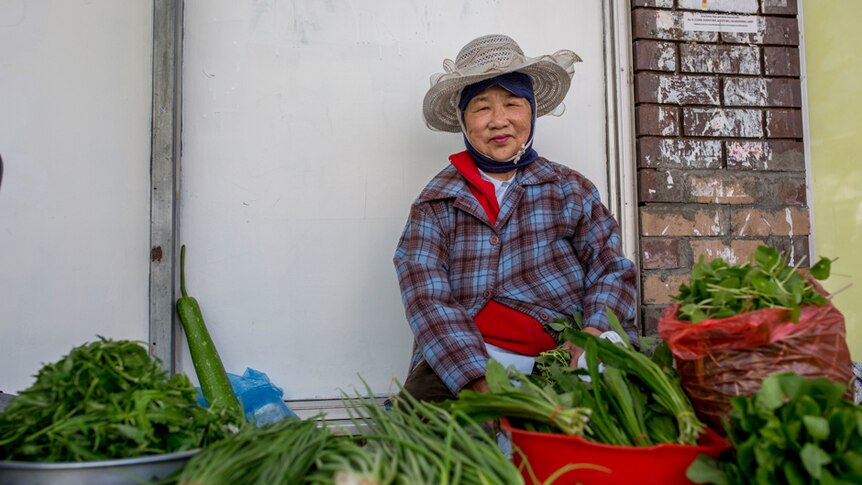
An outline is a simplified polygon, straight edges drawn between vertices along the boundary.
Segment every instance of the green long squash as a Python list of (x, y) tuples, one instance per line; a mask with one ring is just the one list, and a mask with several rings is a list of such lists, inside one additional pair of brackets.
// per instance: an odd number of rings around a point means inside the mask
[(188, 296), (185, 286), (185, 274), (184, 270), (185, 254), (185, 245), (181, 245), (180, 255), (180, 284), (181, 296), (175, 304), (187, 339), (192, 360), (203, 394), (210, 407), (214, 409), (220, 407), (242, 412), (241, 406), (237, 399), (219, 355), (205, 324), (200, 307), (196, 299)]

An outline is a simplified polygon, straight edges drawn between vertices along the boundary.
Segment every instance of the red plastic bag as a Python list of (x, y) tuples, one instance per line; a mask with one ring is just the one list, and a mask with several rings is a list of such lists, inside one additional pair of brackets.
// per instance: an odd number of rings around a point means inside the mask
[(722, 421), (730, 408), (730, 399), (740, 395), (751, 395), (757, 392), (763, 379), (773, 373), (780, 371), (792, 371), (804, 377), (824, 377), (849, 387), (853, 377), (851, 357), (847, 346), (844, 316), (829, 302), (821, 306), (808, 305), (802, 308), (798, 323), (792, 323), (788, 309), (764, 309), (720, 319), (707, 320), (695, 324), (677, 319), (679, 304), (673, 305), (666, 309), (659, 321), (658, 329), (660, 337), (667, 343), (675, 358), (682, 385), (691, 400), (698, 417), (715, 430), (723, 430)]

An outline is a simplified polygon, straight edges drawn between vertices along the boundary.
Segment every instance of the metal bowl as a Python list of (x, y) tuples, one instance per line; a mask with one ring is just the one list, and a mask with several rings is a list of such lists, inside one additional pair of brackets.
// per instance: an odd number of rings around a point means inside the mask
[(181, 452), (133, 458), (100, 461), (65, 463), (48, 463), (9, 461), (0, 461), (0, 484), (7, 485), (109, 485), (134, 485), (161, 480), (180, 468), (194, 455), (201, 450), (190, 450)]

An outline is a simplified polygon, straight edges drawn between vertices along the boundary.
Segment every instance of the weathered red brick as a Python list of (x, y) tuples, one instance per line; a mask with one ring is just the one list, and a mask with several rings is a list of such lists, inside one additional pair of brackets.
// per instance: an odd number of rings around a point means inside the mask
[(681, 72), (702, 73), (733, 74), (741, 74), (756, 75), (760, 73), (760, 53), (758, 47), (733, 45), (699, 44), (682, 44), (679, 47), (680, 53)]
[(788, 176), (784, 174), (776, 178), (771, 185), (774, 189), (774, 195), (773, 199), (775, 203), (782, 205), (797, 206), (804, 206), (807, 202), (807, 186), (805, 177), (799, 176)]
[(702, 255), (706, 262), (718, 258), (720, 258), (731, 264), (742, 264), (752, 260), (752, 257), (758, 246), (763, 245), (766, 241), (755, 239), (732, 239), (729, 243), (723, 239), (693, 238), (689, 240), (694, 262), (698, 261)]
[(651, 105), (641, 105), (636, 107), (637, 131), (638, 135), (646, 135), (675, 136), (679, 134), (679, 119), (678, 108), (669, 106)]
[(785, 78), (766, 79), (762, 78), (726, 78), (724, 84), (724, 105), (729, 106), (766, 106), (789, 107), (801, 107), (801, 87), (799, 79)]
[(810, 267), (812, 258), (809, 251), (809, 239), (806, 234), (805, 236), (782, 237), (771, 237), (767, 239), (767, 245), (774, 248), (778, 251), (785, 254), (788, 258), (788, 263), (792, 265), (801, 264), (801, 267)]
[(757, 202), (761, 198), (759, 180), (751, 176), (740, 176), (729, 173), (717, 172), (709, 175), (690, 174), (686, 181), (687, 190), (690, 197), (690, 201), (698, 203), (729, 204), (749, 204)]
[(641, 73), (636, 76), (636, 102), (667, 104), (720, 105), (719, 86), (718, 78), (709, 76), (671, 75), (659, 75), (651, 73)]
[(763, 136), (762, 121), (762, 113), (758, 110), (703, 108), (683, 108), (683, 119), (684, 135), (689, 136), (759, 138)]
[(782, 76), (799, 77), (801, 73), (800, 68), (800, 58), (799, 49), (795, 47), (771, 46), (766, 46), (763, 48), (764, 68), (766, 76)]
[(726, 144), (726, 152), (727, 168), (731, 169), (752, 170), (793, 171), (805, 171), (804, 148), (802, 142), (787, 140), (753, 141), (740, 141), (728, 140)]
[(797, 0), (762, 0), (761, 10), (763, 14), (786, 15), (797, 16)]
[(796, 18), (774, 17), (757, 17), (758, 27), (758, 33), (721, 32), (721, 42), (752, 45), (754, 44), (799, 46), (799, 37), (798, 22)]
[(645, 273), (642, 279), (642, 300), (644, 304), (653, 305), (666, 305), (672, 303), (671, 295), (679, 295), (679, 288), (681, 284), (688, 284), (690, 280), (690, 274), (685, 274)]
[(717, 42), (719, 38), (718, 32), (687, 31), (683, 29), (682, 12), (666, 10), (660, 10), (637, 8), (632, 11), (632, 33), (633, 39), (647, 39), (708, 42)]
[(668, 71), (672, 72), (676, 70), (677, 62), (676, 47), (675, 43), (643, 39), (633, 42), (633, 66), (636, 71), (648, 70), (655, 71)]
[(670, 237), (677, 236), (716, 236), (725, 234), (721, 216), (721, 210), (717, 207), (704, 208), (703, 206), (693, 205), (669, 204), (667, 205), (648, 205), (640, 208), (640, 230), (642, 236)]
[(803, 128), (802, 115), (800, 110), (784, 109), (775, 109), (766, 111), (766, 136), (770, 138), (803, 138)]
[(658, 336), (658, 324), (661, 316), (667, 307), (667, 305), (642, 305), (641, 320), (643, 335), (650, 336)]
[(756, 13), (759, 7), (758, 0), (678, 0), (678, 7), (681, 9), (709, 12), (742, 13)]
[(731, 214), (731, 236), (746, 237), (787, 236), (810, 235), (810, 225), (808, 212), (805, 208), (795, 207), (784, 207), (786, 208), (772, 210), (755, 208), (739, 209), (733, 210)]
[(680, 244), (680, 239), (648, 238), (641, 238), (641, 269), (668, 269), (679, 268), (681, 263)]
[(664, 168), (702, 169), (719, 168), (722, 164), (722, 151), (721, 142), (717, 140), (687, 139), (676, 139), (652, 137), (643, 137), (638, 139), (639, 167)]
[(684, 202), (684, 184), (680, 173), (673, 171), (660, 171), (648, 169), (642, 169), (638, 171), (639, 179), (639, 200), (643, 202)]

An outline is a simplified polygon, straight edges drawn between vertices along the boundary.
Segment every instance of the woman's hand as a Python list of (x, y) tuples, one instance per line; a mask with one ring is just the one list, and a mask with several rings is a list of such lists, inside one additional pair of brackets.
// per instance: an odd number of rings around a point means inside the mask
[(469, 383), (466, 387), (471, 390), (478, 392), (485, 393), (489, 391), (489, 389), (485, 378), (481, 377)]
[[(570, 352), (571, 357), (569, 366), (576, 369), (578, 360), (584, 351), (579, 347), (568, 341), (562, 343), (562, 346)], [(582, 330), (586, 333), (596, 336), (600, 336), (603, 332), (593, 327), (586, 327)]]

